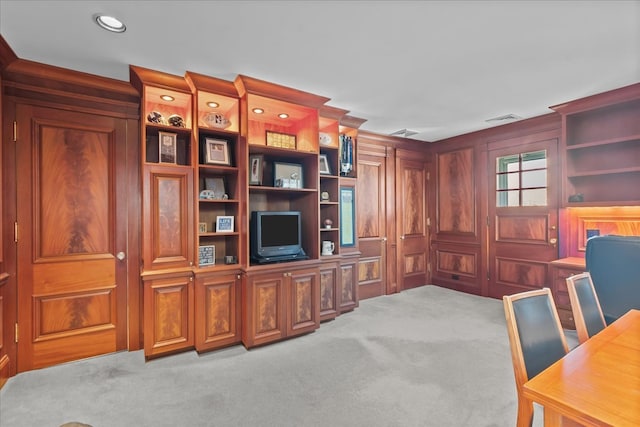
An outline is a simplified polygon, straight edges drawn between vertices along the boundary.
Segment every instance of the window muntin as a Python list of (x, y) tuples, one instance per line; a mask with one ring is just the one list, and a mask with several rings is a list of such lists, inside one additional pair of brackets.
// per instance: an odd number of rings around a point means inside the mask
[(547, 153), (545, 149), (540, 151), (528, 152), (499, 157), (496, 160), (496, 207), (537, 206), (547, 206)]

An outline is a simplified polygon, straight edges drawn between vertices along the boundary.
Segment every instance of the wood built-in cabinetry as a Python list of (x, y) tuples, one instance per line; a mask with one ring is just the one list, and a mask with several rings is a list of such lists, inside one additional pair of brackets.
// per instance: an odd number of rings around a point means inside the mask
[(585, 259), (577, 257), (567, 257), (550, 262), (551, 283), (554, 299), (561, 322), (563, 326), (568, 329), (575, 329), (575, 324), (570, 302), (566, 281), (567, 278), (585, 271)]
[[(247, 276), (242, 293), (243, 321), (242, 341), (246, 347), (252, 347), (313, 330), (320, 325), (320, 233), (319, 122), (318, 109), (329, 99), (240, 75), (234, 80), (241, 98), (242, 131), (247, 143), (247, 173), (249, 179), (246, 217), (248, 221), (253, 211), (296, 211), (301, 213), (301, 243), (308, 260), (261, 265), (250, 257), (248, 244), (246, 256), (248, 261)], [(252, 167), (257, 159), (257, 167)]]
[[(244, 199), (244, 175), (240, 173), (238, 159), (244, 159), (244, 154), (239, 134), (239, 100), (234, 84), (188, 72), (185, 78), (131, 66), (131, 81), (141, 94), (142, 222), (142, 271), (144, 323), (143, 328), (145, 356), (149, 357), (194, 347), (200, 351), (240, 342), (239, 316), (240, 268), (245, 253), (241, 237), (243, 230), (241, 205)], [(233, 228), (216, 232), (216, 220), (222, 216), (233, 218)], [(200, 255), (203, 248), (209, 250), (209, 258)]]
[(631, 86), (551, 107), (562, 115), (562, 123), (563, 131), (562, 144), (564, 163), (563, 172), (564, 183), (563, 206), (593, 206), (636, 205), (640, 203), (640, 128), (640, 83)]
[[(355, 166), (341, 175), (342, 140), (348, 135), (353, 143), (350, 158), (354, 165), (356, 129), (340, 123), (347, 111), (325, 106), (326, 98), (240, 75), (232, 82), (187, 71), (183, 78), (131, 65), (131, 82), (141, 95), (142, 229), (143, 340), (146, 358), (191, 348), (206, 351), (241, 342), (248, 348), (316, 330), (320, 323), (358, 305), (357, 278), (358, 255), (355, 234), (350, 243), (341, 246), (342, 230), (355, 230), (355, 217), (342, 229), (340, 190), (355, 188)], [(253, 211), (295, 211), (301, 214), (301, 240), (304, 256), (294, 261), (263, 264), (250, 257), (250, 218)], [(333, 254), (322, 254), (322, 241), (334, 242)], [(221, 220), (227, 220), (228, 229), (221, 229)], [(355, 198), (348, 208), (355, 211)]]

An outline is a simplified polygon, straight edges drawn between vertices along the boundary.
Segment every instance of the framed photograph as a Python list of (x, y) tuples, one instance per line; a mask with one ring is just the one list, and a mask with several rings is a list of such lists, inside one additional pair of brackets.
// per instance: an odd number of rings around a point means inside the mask
[(355, 246), (355, 212), (354, 208), (355, 200), (355, 189), (352, 187), (340, 187), (340, 245), (344, 247), (351, 247)]
[(198, 265), (202, 266), (215, 265), (215, 245), (203, 245), (199, 247), (199, 261)]
[(302, 165), (298, 164), (278, 162), (273, 162), (274, 172), (274, 187), (289, 188), (304, 188), (303, 177), (303, 172)]
[(198, 225), (198, 230), (200, 234), (207, 233), (207, 223), (205, 222), (200, 222)]
[(319, 159), (319, 173), (322, 174), (331, 174), (331, 172), (328, 160), (327, 155), (323, 154), (320, 154)]
[(177, 134), (175, 133), (164, 132), (160, 131), (159, 134), (159, 163), (167, 163), (176, 164), (177, 154)]
[(205, 138), (205, 163), (210, 164), (230, 165), (230, 160), (228, 142), (224, 140), (209, 138)]
[(263, 170), (264, 158), (262, 155), (251, 155), (249, 158), (249, 185), (262, 185)]
[(216, 221), (216, 232), (220, 233), (229, 232), (234, 232), (234, 216), (217, 216)]
[(270, 131), (266, 131), (266, 145), (268, 146), (281, 148), (292, 149), (296, 149), (296, 135), (287, 134), (276, 132)]
[(205, 177), (205, 186), (206, 190), (209, 190), (213, 192), (213, 199), (218, 200), (224, 199), (228, 199), (228, 196), (226, 192), (225, 183), (223, 177)]

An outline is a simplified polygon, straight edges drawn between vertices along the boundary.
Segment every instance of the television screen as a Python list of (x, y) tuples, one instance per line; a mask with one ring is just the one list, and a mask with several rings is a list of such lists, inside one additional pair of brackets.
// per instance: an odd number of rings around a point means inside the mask
[(263, 214), (261, 217), (261, 247), (299, 245), (298, 236), (298, 215), (275, 215)]
[(301, 235), (301, 213), (297, 211), (254, 211), (251, 215), (250, 240), (251, 248), (251, 259), (259, 263), (298, 259), (308, 259), (302, 248)]

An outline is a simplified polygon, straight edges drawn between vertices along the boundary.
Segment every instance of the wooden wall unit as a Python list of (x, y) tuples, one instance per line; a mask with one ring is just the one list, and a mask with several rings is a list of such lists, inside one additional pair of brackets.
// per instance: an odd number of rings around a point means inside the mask
[(562, 201), (564, 206), (599, 206), (638, 205), (640, 201), (640, 186), (636, 184), (640, 179), (640, 94), (640, 83), (558, 105), (550, 107), (562, 115), (562, 134), (561, 145), (563, 152), (563, 194)]

